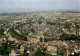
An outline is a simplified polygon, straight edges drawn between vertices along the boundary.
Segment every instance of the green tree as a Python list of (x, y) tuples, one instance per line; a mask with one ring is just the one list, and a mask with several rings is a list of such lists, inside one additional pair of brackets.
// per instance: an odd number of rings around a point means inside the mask
[(40, 37), (40, 42), (42, 42), (42, 37)]
[(47, 48), (45, 47), (41, 47), (37, 49), (33, 56), (53, 56), (50, 54), (46, 53)]

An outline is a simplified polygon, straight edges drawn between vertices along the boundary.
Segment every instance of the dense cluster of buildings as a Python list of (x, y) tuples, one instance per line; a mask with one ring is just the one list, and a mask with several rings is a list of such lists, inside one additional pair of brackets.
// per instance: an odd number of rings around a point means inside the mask
[[(49, 53), (53, 55), (61, 55), (63, 54), (65, 56), (69, 56), (70, 54), (74, 55), (74, 53), (76, 53), (80, 52), (80, 49), (79, 44), (80, 44), (78, 40), (66, 40), (68, 41), (64, 40), (64, 41), (59, 40), (60, 36), (64, 33), (69, 34), (73, 34), (77, 36), (80, 35), (80, 19), (78, 19), (80, 17), (80, 14), (79, 16), (76, 12), (76, 14), (68, 13), (62, 14), (64, 13), (53, 13), (55, 14), (51, 13), (49, 14), (41, 13), (43, 14), (39, 14), (29, 15), (23, 16), (21, 17), (25, 19), (21, 19), (20, 20), (21, 16), (15, 16), (20, 19), (18, 20), (11, 21), (5, 22), (0, 24), (0, 28), (3, 28), (4, 30), (4, 36), (1, 36), (4, 38), (0, 38), (0, 45), (1, 47), (1, 43), (6, 43), (8, 40), (13, 41), (16, 43), (19, 43), (20, 44), (20, 48), (18, 49), (12, 49), (9, 55), (12, 56), (16, 56), (22, 54), (20, 53), (24, 53), (24, 51), (31, 56), (35, 53), (38, 48), (40, 48), (40, 46), (44, 46), (48, 48), (47, 49), (46, 53)], [(8, 31), (10, 28), (14, 28), (17, 33), (23, 35), (27, 36), (27, 41), (21, 40), (17, 40), (17, 39), (12, 37)], [(40, 42), (40, 38), (42, 38), (42, 42)], [(43, 40), (46, 39), (47, 39), (47, 41)], [(76, 19), (74, 18), (78, 18)], [(17, 46), (16, 44), (15, 46)], [(76, 16), (73, 16), (74, 15)], [(66, 26), (68, 27), (65, 27)]]

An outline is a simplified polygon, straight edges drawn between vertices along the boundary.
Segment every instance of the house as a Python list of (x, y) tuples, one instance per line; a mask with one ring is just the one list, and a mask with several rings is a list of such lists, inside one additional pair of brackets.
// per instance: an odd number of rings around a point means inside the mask
[(53, 45), (49, 45), (47, 48), (48, 53), (49, 52), (53, 55), (57, 55), (57, 46)]
[(57, 51), (51, 51), (52, 56), (53, 55), (57, 55)]
[(7, 40), (3, 40), (2, 43), (7, 43)]
[(16, 54), (15, 50), (12, 50), (10, 54), (8, 55), (11, 56), (16, 56), (20, 54)]
[(24, 46), (22, 44), (20, 47), (20, 53), (24, 53)]

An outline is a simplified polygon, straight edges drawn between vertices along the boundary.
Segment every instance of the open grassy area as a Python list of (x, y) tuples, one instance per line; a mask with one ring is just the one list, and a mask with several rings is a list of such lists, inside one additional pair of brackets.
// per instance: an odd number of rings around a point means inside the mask
[(26, 42), (27, 38), (27, 37), (24, 36), (19, 34), (12, 28), (8, 30), (10, 31), (8, 32), (12, 35), (11, 36), (19, 40), (25, 40)]

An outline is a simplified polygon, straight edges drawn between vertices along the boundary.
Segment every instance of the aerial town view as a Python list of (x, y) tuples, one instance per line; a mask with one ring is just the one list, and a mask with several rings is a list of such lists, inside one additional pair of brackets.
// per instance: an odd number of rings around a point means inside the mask
[(0, 56), (80, 56), (80, 9), (80, 5), (79, 7), (80, 0), (0, 0)]

